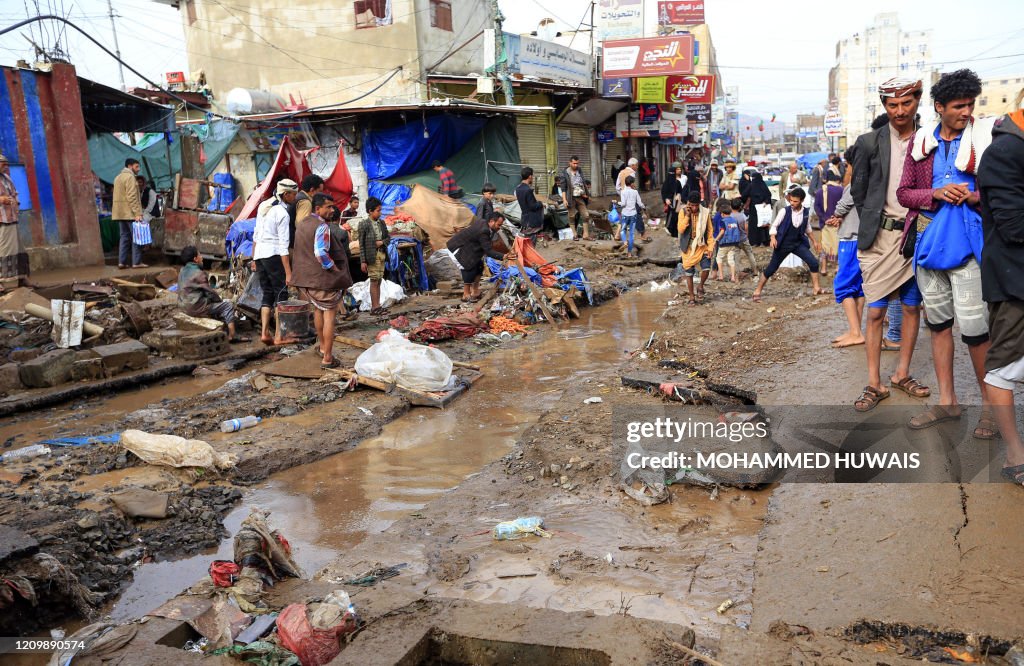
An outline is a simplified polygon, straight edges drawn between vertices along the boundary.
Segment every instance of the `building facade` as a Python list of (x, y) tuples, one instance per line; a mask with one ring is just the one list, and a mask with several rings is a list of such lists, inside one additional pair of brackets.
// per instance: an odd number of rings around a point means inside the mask
[[(879, 84), (896, 76), (902, 76), (921, 79), (924, 84), (923, 100), (928, 100), (932, 76), (931, 30), (906, 31), (901, 28), (897, 12), (878, 14), (864, 30), (838, 42), (836, 46), (836, 62), (829, 75), (830, 99), (843, 117), (845, 142), (850, 146), (861, 133), (867, 132), (873, 119), (884, 111), (877, 92)], [(922, 116), (926, 118), (930, 116), (923, 103)]]
[(1021, 96), (1024, 91), (1024, 77), (1019, 76), (1007, 78), (993, 78), (983, 80), (983, 89), (982, 94), (976, 101), (975, 113), (977, 117), (997, 116), (1014, 111), (1021, 107)]
[(466, 74), (483, 71), (483, 29), (493, 27), (491, 3), (485, 0), (358, 0), (349, 3), (309, 0), (283, 10), (279, 0), (255, 0), (245, 3), (224, 4), (210, 0), (157, 0), (178, 7), (183, 23), (186, 45), (193, 70), (201, 67), (214, 98), (222, 101), (232, 88), (271, 92), (284, 99), (309, 106), (413, 102), (427, 99), (426, 73)]

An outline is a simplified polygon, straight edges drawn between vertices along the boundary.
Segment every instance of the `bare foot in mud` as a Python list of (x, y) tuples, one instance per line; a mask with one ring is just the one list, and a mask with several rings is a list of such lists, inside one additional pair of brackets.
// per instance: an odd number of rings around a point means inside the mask
[(848, 333), (835, 339), (832, 344), (832, 348), (843, 348), (865, 344), (865, 338), (861, 335), (854, 336)]

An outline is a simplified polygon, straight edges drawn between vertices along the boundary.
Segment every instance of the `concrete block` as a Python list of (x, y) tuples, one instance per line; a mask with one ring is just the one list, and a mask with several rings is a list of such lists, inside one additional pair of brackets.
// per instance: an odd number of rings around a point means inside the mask
[(75, 351), (68, 349), (57, 349), (22, 364), (20, 368), (20, 377), (23, 384), (30, 388), (48, 388), (70, 381), (72, 368), (75, 360)]
[(142, 342), (156, 350), (162, 355), (188, 359), (203, 359), (226, 354), (229, 350), (227, 335), (222, 331), (215, 331), (204, 333), (172, 329), (168, 330), (153, 331), (142, 336)]
[(106, 375), (111, 376), (125, 371), (141, 369), (147, 366), (149, 362), (149, 347), (145, 344), (136, 340), (129, 340), (119, 343), (95, 347), (91, 350), (101, 359)]
[(16, 363), (8, 363), (0, 366), (0, 392), (9, 393), (22, 390), (24, 387), (20, 378), (19, 365)]
[(105, 374), (103, 360), (97, 357), (74, 361), (71, 376), (72, 381), (91, 381), (105, 379)]

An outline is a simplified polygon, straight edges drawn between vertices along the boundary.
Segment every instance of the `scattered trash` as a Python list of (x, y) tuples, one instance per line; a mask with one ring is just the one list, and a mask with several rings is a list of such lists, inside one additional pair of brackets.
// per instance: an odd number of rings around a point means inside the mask
[(368, 416), (373, 416), (373, 412), (369, 409), (365, 407), (360, 407), (357, 408), (364, 414)]
[[(405, 293), (401, 286), (386, 279), (381, 282), (380, 291), (380, 307), (387, 308), (397, 303), (405, 298)], [(363, 312), (369, 312), (371, 309), (371, 301), (369, 285), (369, 280), (354, 284), (347, 292), (356, 300), (359, 305), (359, 310)]]
[(604, 560), (609, 564), (613, 564), (613, 557), (611, 553), (606, 553)]
[(767, 308), (766, 312), (770, 314), (775, 312), (777, 308), (774, 306)]
[(495, 540), (513, 540), (523, 538), (530, 535), (536, 535), (545, 538), (550, 538), (551, 534), (543, 528), (543, 519), (540, 517), (525, 517), (499, 523), (494, 527), (492, 533)]
[(238, 564), (233, 561), (227, 560), (215, 560), (210, 566), (208, 571), (214, 586), (224, 588), (232, 587), (238, 579), (241, 569)]
[(404, 329), (409, 328), (411, 324), (408, 318), (404, 315), (401, 315), (393, 319), (389, 323), (389, 327), (397, 329)]
[(205, 649), (208, 643), (208, 639), (204, 637), (194, 641), (187, 641), (184, 646), (183, 649), (188, 652), (201, 653), (205, 652)]
[(185, 622), (209, 641), (208, 645), (215, 649), (233, 645), (234, 637), (251, 624), (252, 618), (241, 610), (222, 595), (210, 598), (188, 595), (173, 598), (147, 615)]
[(253, 415), (249, 415), (239, 419), (238, 418), (225, 420), (220, 424), (221, 432), (226, 433), (235, 432), (255, 426), (261, 422), (261, 418)]
[(304, 577), (302, 571), (292, 558), (290, 543), (277, 531), (270, 531), (267, 522), (268, 513), (254, 507), (249, 516), (243, 522), (234, 539), (233, 548), (234, 561), (241, 567), (253, 567), (266, 573), (276, 579), (281, 579), (286, 576), (298, 578)]
[(477, 314), (470, 312), (446, 317), (440, 317), (429, 319), (408, 334), (408, 339), (415, 342), (424, 343), (438, 342), (452, 339), (459, 340), (471, 337), (484, 330), (486, 325)]
[[(621, 487), (623, 491), (630, 497), (645, 506), (653, 506), (665, 502), (669, 499), (670, 494), (665, 484), (659, 482), (649, 483), (638, 479), (631, 483), (624, 483)], [(638, 483), (640, 487), (636, 487)]]
[(114, 505), (129, 517), (160, 519), (167, 518), (169, 494), (141, 488), (130, 488), (111, 494), (111, 500)]
[(374, 585), (379, 581), (388, 579), (399, 575), (400, 571), (408, 566), (407, 562), (401, 564), (385, 567), (378, 567), (370, 570), (352, 579), (344, 581), (344, 584), (363, 587), (369, 587)]
[(650, 291), (655, 292), (668, 290), (673, 288), (672, 280), (666, 280), (660, 284), (656, 281), (652, 281), (650, 284)]
[(385, 334), (380, 341), (362, 353), (355, 362), (355, 369), (358, 375), (409, 389), (424, 391), (442, 391), (452, 389), (452, 361), (442, 350), (412, 343), (400, 333), (392, 329)]
[(262, 664), (266, 666), (300, 666), (299, 658), (295, 654), (276, 644), (268, 641), (257, 641), (244, 645), (236, 645), (212, 651), (209, 655), (230, 655), (245, 663)]
[[(283, 646), (297, 655), (302, 666), (322, 666), (333, 660), (341, 652), (340, 637), (344, 634), (352, 632), (358, 627), (354, 613), (341, 608), (334, 604), (324, 603), (307, 605), (299, 604), (291, 604), (282, 611), (277, 620), (277, 637)], [(327, 624), (333, 616), (335, 624), (323, 627), (314, 626), (314, 619), (319, 625)]]
[(14, 450), (3, 454), (0, 459), (4, 464), (15, 460), (25, 460), (37, 457), (48, 456), (52, 453), (50, 447), (40, 444), (35, 444), (23, 448)]
[(496, 334), (507, 333), (511, 334), (524, 333), (528, 333), (528, 327), (518, 323), (512, 319), (499, 315), (495, 315), (489, 320), (488, 327), (490, 332)]
[(732, 599), (728, 599), (723, 602), (717, 609), (717, 613), (723, 614), (733, 607), (735, 603)]
[(125, 449), (131, 452), (147, 463), (177, 467), (193, 467), (226, 469), (234, 466), (235, 460), (227, 454), (216, 452), (207, 442), (200, 440), (187, 440), (179, 436), (153, 434), (137, 430), (127, 430), (122, 433), (121, 442)]
[(830, 567), (826, 566), (820, 566), (816, 568), (816, 572), (821, 573), (826, 573), (830, 571)]
[[(268, 613), (255, 618), (251, 625), (236, 637), (236, 642), (244, 645), (248, 645), (259, 639), (269, 632), (275, 625), (278, 613)], [(281, 662), (274, 662), (277, 666), (281, 666)]]
[(120, 433), (111, 433), (109, 434), (92, 436), (88, 437), (67, 437), (44, 440), (38, 443), (60, 447), (76, 447), (94, 444), (115, 444), (119, 443), (121, 437)]
[(603, 399), (600, 397), (589, 397), (582, 402), (585, 404), (594, 404), (603, 403)]

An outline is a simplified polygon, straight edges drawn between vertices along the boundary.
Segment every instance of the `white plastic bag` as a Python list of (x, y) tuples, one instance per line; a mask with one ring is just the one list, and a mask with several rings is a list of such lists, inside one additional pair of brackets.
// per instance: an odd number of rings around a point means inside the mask
[(795, 254), (789, 254), (783, 261), (780, 267), (783, 268), (794, 268), (798, 269), (804, 267), (806, 264)]
[[(403, 289), (399, 284), (386, 280), (381, 281), (380, 307), (389, 307), (405, 298), (405, 294)], [(359, 302), (359, 306), (360, 311), (367, 312), (371, 310), (371, 302), (369, 280), (354, 284), (349, 289), (349, 293)]]
[(226, 469), (234, 466), (235, 462), (228, 454), (218, 453), (206, 441), (196, 440), (189, 440), (173, 435), (153, 434), (137, 430), (125, 430), (121, 436), (121, 444), (145, 462), (151, 464), (179, 467), (199, 467), (206, 468), (215, 467)]
[(771, 204), (757, 204), (755, 207), (757, 213), (758, 223), (757, 227), (768, 227), (772, 222), (774, 217), (772, 213), (773, 210)]
[(564, 229), (558, 229), (558, 238), (561, 242), (561, 240), (573, 240), (574, 236), (573, 228), (566, 228)]
[(404, 388), (423, 391), (441, 391), (450, 388), (453, 365), (451, 359), (441, 350), (410, 342), (398, 331), (390, 329), (379, 341), (361, 354), (355, 362), (355, 369), (358, 375), (397, 385)]

